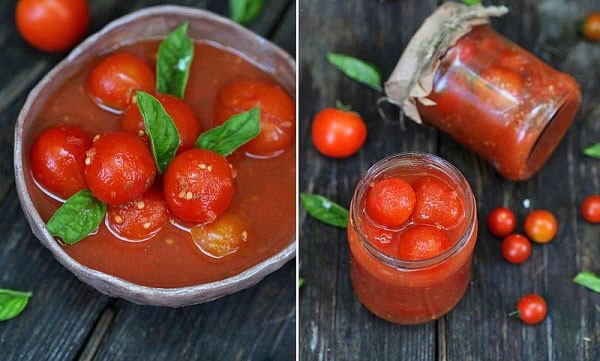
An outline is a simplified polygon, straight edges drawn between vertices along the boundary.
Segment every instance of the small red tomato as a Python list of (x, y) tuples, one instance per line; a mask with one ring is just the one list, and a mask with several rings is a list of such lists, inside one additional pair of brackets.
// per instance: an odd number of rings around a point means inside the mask
[(246, 153), (260, 157), (272, 157), (281, 154), (293, 144), (295, 136), (295, 105), (293, 100), (281, 86), (260, 80), (242, 80), (228, 84), (220, 90), (215, 101), (214, 110), (214, 119), (216, 126), (225, 122), (232, 116), (259, 106), (261, 111), (260, 134), (242, 147)]
[(552, 240), (557, 233), (558, 229), (558, 223), (553, 214), (545, 210), (534, 210), (526, 217), (524, 225), (525, 232), (530, 239), (538, 243), (547, 243)]
[(170, 220), (165, 200), (159, 187), (151, 187), (140, 199), (119, 205), (109, 205), (106, 219), (109, 230), (120, 238), (129, 241), (137, 242), (149, 239), (161, 230)]
[(70, 49), (84, 36), (90, 22), (90, 17), (88, 5), (86, 0), (20, 0), (16, 5), (15, 19), (18, 30), (25, 40), (31, 45), (41, 50), (49, 52), (58, 52)]
[(381, 227), (368, 220), (370, 219), (364, 219), (361, 223), (362, 232), (367, 240), (378, 249), (384, 253), (392, 257), (396, 257), (396, 246), (397, 242), (395, 242), (396, 238), (394, 236), (395, 232)]
[(509, 107), (514, 106), (523, 93), (524, 89), (523, 80), (518, 72), (504, 67), (491, 67), (481, 73), (481, 81), (476, 80), (474, 83), (474, 91), (483, 102), (490, 104), (497, 109), (503, 109)]
[(518, 303), (517, 307), (519, 316), (522, 321), (527, 324), (536, 324), (541, 322), (545, 318), (547, 311), (547, 306), (544, 300), (541, 296), (534, 294), (530, 294), (521, 298)]
[(36, 140), (32, 148), (30, 155), (31, 170), (34, 178), (43, 188), (65, 200), (86, 187), (84, 172), (85, 166), (86, 151), (92, 146), (92, 138), (81, 129), (76, 127), (57, 126), (44, 131)]
[(585, 220), (591, 223), (600, 223), (600, 195), (591, 195), (586, 197), (581, 207), (581, 212)]
[(153, 157), (147, 145), (138, 137), (128, 133), (120, 132), (105, 134), (94, 141), (94, 146), (87, 153), (85, 175), (87, 184), (93, 195), (98, 199), (110, 205), (116, 205), (140, 199), (153, 183), (156, 175), (156, 168)]
[[(190, 148), (194, 147), (196, 141), (201, 132), (200, 124), (190, 107), (183, 101), (175, 96), (162, 94), (156, 94), (156, 98), (162, 105), (167, 113), (172, 119), (177, 129), (180, 139), (180, 143), (177, 152), (179, 153)], [(145, 135), (145, 128), (144, 121), (137, 103), (129, 105), (123, 115), (123, 120), (121, 130), (137, 135)]]
[(442, 253), (451, 247), (451, 242), (443, 231), (431, 226), (415, 226), (407, 231), (401, 238), (398, 251), (398, 258), (406, 260), (423, 260), (432, 258)]
[(463, 203), (458, 193), (446, 183), (437, 178), (429, 176), (424, 176), (413, 183), (413, 187), (416, 197), (416, 201), (413, 213), (413, 220), (418, 223), (440, 226), (447, 228), (454, 226), (462, 219), (464, 211), (463, 208)]
[(164, 189), (165, 196), (169, 210), (176, 216), (186, 222), (201, 223), (212, 222), (229, 207), (234, 192), (233, 177), (233, 171), (226, 159), (219, 154), (205, 149), (193, 148), (178, 155), (173, 159), (163, 177)]
[(342, 158), (351, 156), (359, 150), (366, 140), (367, 134), (367, 128), (364, 122), (358, 113), (350, 111), (341, 110), (333, 108), (327, 108), (320, 111), (315, 117), (312, 125), (311, 132), (313, 142), (318, 151), (327, 156), (335, 158)]
[(492, 210), (489, 215), (487, 219), (487, 225), (490, 232), (493, 236), (498, 237), (505, 237), (512, 233), (516, 226), (516, 218), (514, 214), (509, 208), (500, 207)]
[(501, 250), (503, 256), (507, 262), (515, 264), (519, 264), (524, 262), (530, 257), (532, 248), (529, 240), (525, 237), (521, 235), (517, 234), (512, 234), (505, 238), (502, 243)]
[(203, 253), (215, 258), (221, 258), (236, 252), (247, 241), (248, 237), (247, 225), (242, 218), (235, 214), (227, 212), (218, 217), (215, 221), (204, 225), (193, 227), (191, 231), (192, 238)]
[(366, 210), (368, 214), (373, 220), (381, 225), (394, 228), (403, 225), (411, 216), (416, 200), (415, 194), (410, 184), (402, 179), (393, 177), (376, 181), (371, 185), (366, 198)]
[(580, 32), (583, 37), (587, 40), (592, 41), (600, 41), (600, 12), (590, 12), (583, 21), (581, 25)]
[(124, 110), (130, 103), (135, 91), (139, 90), (149, 92), (154, 91), (155, 85), (155, 79), (154, 72), (151, 67), (138, 57), (127, 53), (116, 53), (106, 57), (92, 69), (87, 81), (89, 91), (93, 99), (100, 105), (119, 112)]

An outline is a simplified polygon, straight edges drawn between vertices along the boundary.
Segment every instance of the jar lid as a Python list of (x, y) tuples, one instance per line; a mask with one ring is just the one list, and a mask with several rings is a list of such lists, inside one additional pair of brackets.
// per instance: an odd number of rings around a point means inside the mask
[(502, 16), (508, 12), (508, 8), (504, 6), (492, 6), (486, 7), (479, 5), (469, 6), (454, 2), (446, 2), (436, 9), (434, 13), (427, 18), (412, 38), (405, 49), (391, 75), (385, 84), (385, 91), (388, 101), (401, 107), (405, 115), (420, 124), (422, 121), (416, 105), (416, 101), (427, 106), (436, 104), (428, 98), (433, 86), (433, 78), (440, 64), (440, 59), (450, 47), (475, 26), (489, 23), (490, 16)]

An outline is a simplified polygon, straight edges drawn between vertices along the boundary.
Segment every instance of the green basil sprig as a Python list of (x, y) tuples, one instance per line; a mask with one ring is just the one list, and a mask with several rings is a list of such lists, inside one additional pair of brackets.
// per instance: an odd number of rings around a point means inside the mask
[(51, 235), (61, 238), (66, 244), (74, 244), (86, 237), (99, 226), (106, 213), (107, 208), (105, 204), (94, 198), (89, 189), (85, 189), (76, 193), (72, 196), (58, 209), (47, 223), (47, 228)]
[(229, 0), (229, 10), (231, 19), (238, 23), (246, 25), (250, 23), (257, 18), (264, 6), (264, 0)]
[(583, 152), (586, 156), (594, 158), (600, 159), (600, 143), (597, 143), (595, 144), (585, 148)]
[(463, 3), (470, 6), (478, 4), (481, 4), (481, 0), (462, 0)]
[(376, 66), (353, 57), (341, 54), (332, 53), (328, 53), (327, 58), (330, 64), (331, 64), (341, 71), (347, 76), (352, 79), (370, 87), (378, 92), (382, 92), (382, 86), (381, 73)]
[(0, 321), (5, 321), (13, 318), (17, 316), (24, 310), (27, 305), (32, 294), (31, 292), (27, 292), (11, 290), (7, 289), (0, 289)]
[(187, 35), (188, 23), (184, 22), (162, 41), (159, 47), (156, 65), (157, 88), (157, 92), (161, 93), (174, 95), (180, 98), (184, 97), (185, 91), (189, 76), (190, 68), (194, 53), (194, 48), (192, 39)]
[(327, 224), (342, 228), (347, 228), (348, 218), (349, 211), (338, 204), (320, 195), (301, 193), (300, 195), (302, 203), (308, 214), (317, 219)]
[(588, 288), (597, 293), (600, 293), (600, 277), (596, 276), (593, 272), (579, 272), (573, 280), (576, 283), (587, 288)]
[(260, 132), (260, 108), (257, 106), (248, 111), (234, 115), (227, 121), (221, 125), (211, 129), (200, 135), (196, 142), (196, 147), (211, 150), (224, 156), (228, 156), (238, 148), (256, 137)]
[(137, 103), (144, 120), (145, 128), (150, 140), (152, 152), (158, 169), (161, 174), (165, 171), (167, 167), (175, 155), (180, 143), (179, 135), (176, 127), (172, 119), (158, 100), (148, 93), (141, 91), (136, 92)]

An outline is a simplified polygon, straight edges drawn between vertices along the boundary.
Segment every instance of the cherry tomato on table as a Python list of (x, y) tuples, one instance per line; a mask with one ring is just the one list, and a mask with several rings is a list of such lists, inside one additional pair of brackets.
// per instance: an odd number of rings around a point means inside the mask
[(464, 209), (462, 201), (456, 190), (452, 189), (449, 185), (437, 178), (429, 176), (425, 176), (416, 181), (412, 184), (416, 197), (416, 201), (412, 216), (413, 220), (418, 223), (438, 226), (442, 226), (448, 228), (457, 225), (462, 218), (464, 213)]
[(541, 296), (534, 294), (530, 294), (525, 296), (520, 299), (517, 305), (518, 314), (520, 319), (527, 324), (536, 324), (541, 322), (545, 318), (547, 311), (547, 306), (544, 300)]
[(505, 237), (511, 234), (515, 229), (517, 220), (514, 214), (509, 208), (500, 207), (492, 210), (488, 216), (487, 221), (487, 225), (490, 232), (493, 236), (498, 237)]
[(364, 122), (358, 113), (349, 111), (332, 108), (327, 108), (320, 111), (314, 118), (311, 130), (312, 139), (315, 146), (321, 153), (327, 156), (335, 158), (342, 158), (351, 156), (359, 150), (365, 142), (367, 135), (367, 128)]
[(525, 232), (530, 239), (538, 243), (547, 243), (551, 241), (557, 233), (558, 229), (558, 223), (553, 214), (545, 210), (535, 210), (530, 213), (527, 216), (524, 224)]
[(36, 140), (32, 148), (30, 155), (31, 168), (33, 176), (38, 183), (48, 191), (65, 200), (80, 190), (86, 188), (85, 177), (85, 167), (86, 151), (93, 146), (91, 137), (84, 131), (77, 127), (60, 126), (51, 128), (43, 132)]
[(376, 222), (382, 225), (390, 227), (398, 227), (405, 223), (411, 216), (416, 200), (414, 191), (410, 185), (402, 179), (395, 177), (376, 181), (371, 185), (366, 198), (366, 210), (369, 216)]
[(226, 212), (218, 217), (214, 222), (204, 225), (193, 227), (191, 231), (192, 238), (199, 248), (206, 254), (215, 258), (221, 258), (237, 251), (248, 239), (247, 223), (239, 216), (230, 212)]
[(593, 41), (600, 41), (600, 12), (590, 12), (582, 22), (579, 30), (581, 34), (586, 40)]
[(600, 223), (600, 195), (591, 195), (586, 197), (581, 207), (582, 216), (583, 216), (585, 220), (591, 223)]
[(530, 241), (525, 237), (521, 235), (517, 234), (513, 234), (508, 236), (504, 239), (502, 243), (501, 250), (503, 256), (507, 262), (515, 264), (519, 264), (524, 262), (530, 257), (532, 249)]
[(86, 0), (20, 0), (17, 4), (15, 14), (15, 19), (18, 30), (25, 40), (31, 45), (41, 50), (51, 52), (58, 52), (70, 49), (84, 36), (90, 22), (89, 8)]
[(405, 260), (423, 260), (432, 258), (442, 253), (451, 247), (451, 242), (443, 231), (431, 226), (415, 226), (407, 231), (402, 237), (399, 244), (398, 257)]

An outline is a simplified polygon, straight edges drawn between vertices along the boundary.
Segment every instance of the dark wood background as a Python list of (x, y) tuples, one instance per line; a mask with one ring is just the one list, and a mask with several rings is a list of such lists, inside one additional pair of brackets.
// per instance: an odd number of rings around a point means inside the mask
[[(23, 215), (15, 192), (12, 161), (13, 131), (17, 116), (29, 91), (64, 55), (47, 55), (28, 46), (17, 33), (14, 22), (15, 1), (1, 1), (0, 9), (0, 215), (0, 287), (32, 291), (34, 295), (25, 311), (17, 318), (0, 324), (0, 360), (236, 360), (292, 360), (295, 355), (295, 261), (291, 262), (252, 288), (207, 304), (177, 309), (138, 306), (122, 300), (108, 298), (84, 284), (59, 264), (33, 236)], [(293, 55), (295, 51), (296, 3), (292, 0), (267, 0), (264, 12), (249, 28), (273, 40)], [(113, 0), (91, 1), (92, 31), (98, 30), (109, 21), (137, 9), (167, 2), (144, 0), (129, 1)], [(227, 0), (182, 1), (168, 2), (207, 9), (227, 15)]]
[[(517, 183), (504, 180), (487, 164), (446, 135), (432, 128), (425, 128), (409, 122), (406, 132), (385, 123), (377, 115), (375, 103), (380, 94), (348, 79), (326, 62), (326, 52), (333, 51), (353, 55), (376, 64), (388, 77), (409, 39), (423, 21), (442, 1), (428, 0), (377, 1), (373, 0), (299, 1), (300, 26), (300, 191), (323, 194), (348, 207), (355, 186), (363, 172), (376, 161), (390, 154), (410, 150), (424, 151), (440, 155), (454, 164), (463, 172), (474, 190), (479, 206), (480, 230), (475, 253), (471, 285), (465, 297), (453, 311), (436, 322), (410, 327), (397, 326), (378, 319), (364, 308), (353, 294), (348, 275), (349, 255), (345, 231), (324, 225), (300, 212), (300, 274), (307, 282), (300, 292), (300, 356), (305, 360), (600, 360), (600, 296), (572, 283), (571, 278), (580, 270), (600, 271), (600, 226), (587, 224), (579, 215), (579, 205), (586, 195), (600, 192), (600, 161), (582, 157), (581, 149), (600, 140), (600, 43), (586, 43), (575, 36), (573, 23), (591, 9), (600, 10), (600, 1), (533, 0), (489, 1), (484, 3), (507, 4), (511, 10), (509, 14), (493, 23), (496, 29), (557, 68), (573, 74), (581, 85), (584, 101), (575, 123), (558, 149), (538, 175), (529, 181)], [(532, 208), (545, 208), (554, 212), (559, 221), (559, 232), (555, 240), (546, 246), (535, 245), (530, 260), (523, 265), (510, 265), (501, 258), (499, 240), (491, 237), (485, 226), (485, 217), (492, 208), (503, 205), (513, 209), (521, 222), (528, 211), (522, 203), (528, 198)], [(363, 116), (368, 125), (368, 138), (364, 147), (353, 157), (342, 160), (328, 159), (318, 154), (310, 140), (310, 124), (317, 111), (335, 103), (336, 99), (349, 104)], [(521, 296), (532, 291), (545, 296), (550, 312), (543, 323), (529, 327), (507, 316)]]

